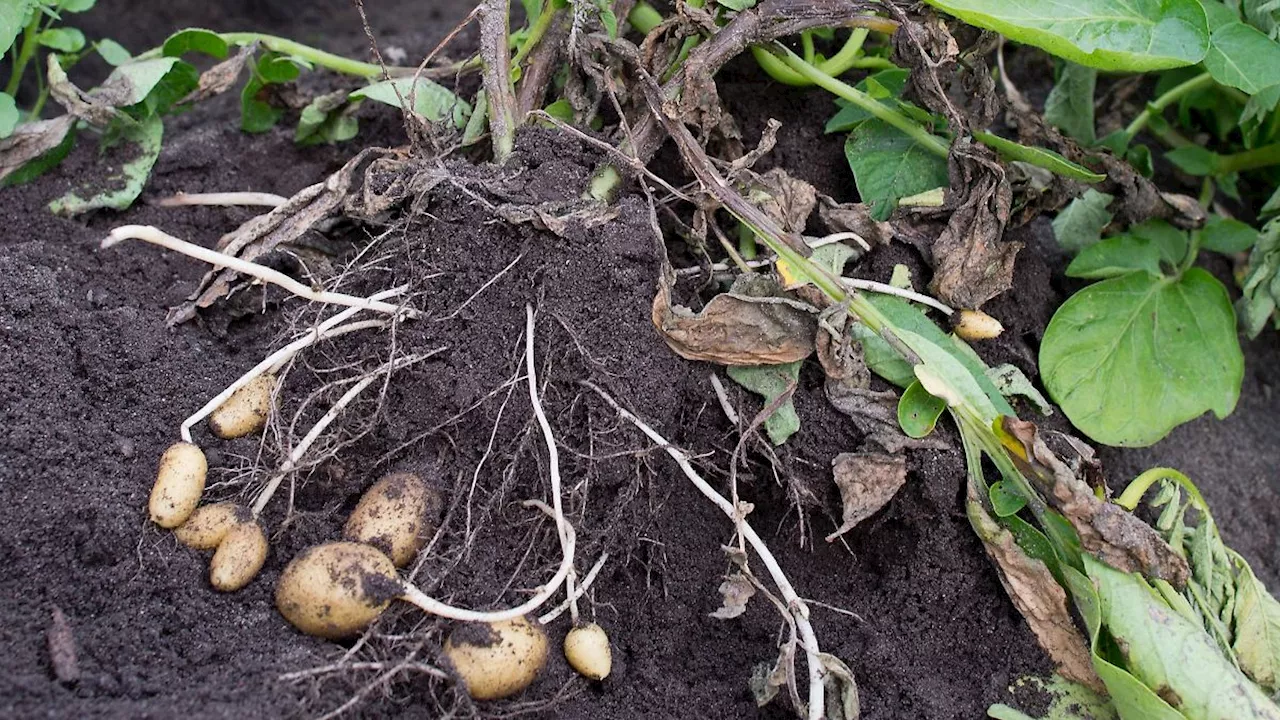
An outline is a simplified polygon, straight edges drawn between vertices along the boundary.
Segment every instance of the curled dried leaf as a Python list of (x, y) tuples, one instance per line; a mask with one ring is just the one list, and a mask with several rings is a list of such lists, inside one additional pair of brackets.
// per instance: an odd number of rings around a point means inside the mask
[(756, 591), (754, 584), (742, 572), (736, 572), (725, 579), (718, 588), (723, 598), (721, 607), (709, 615), (718, 619), (730, 619), (738, 617), (746, 611), (747, 603)]
[(242, 47), (237, 53), (229, 58), (220, 62), (204, 72), (200, 75), (197, 88), (181, 100), (179, 104), (186, 104), (198, 102), (222, 93), (234, 86), (248, 61), (253, 55), (256, 49), (256, 42)]
[(75, 123), (75, 116), (65, 115), (58, 118), (19, 125), (9, 137), (0, 140), (0, 182), (29, 163), (56, 148), (65, 140)]
[(842, 497), (842, 524), (836, 531), (825, 538), (830, 543), (885, 506), (906, 482), (906, 462), (904, 456), (879, 453), (842, 453), (833, 460), (833, 475)]

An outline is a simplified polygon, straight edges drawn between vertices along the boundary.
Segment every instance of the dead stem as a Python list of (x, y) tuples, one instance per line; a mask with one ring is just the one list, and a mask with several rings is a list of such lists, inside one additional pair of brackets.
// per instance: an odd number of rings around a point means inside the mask
[(503, 164), (514, 148), (514, 136), (516, 125), (516, 100), (511, 79), (511, 59), (509, 43), (509, 0), (484, 0), (480, 17), (481, 39), (481, 55), (484, 63), (483, 84), (488, 105), (488, 117), (495, 161)]

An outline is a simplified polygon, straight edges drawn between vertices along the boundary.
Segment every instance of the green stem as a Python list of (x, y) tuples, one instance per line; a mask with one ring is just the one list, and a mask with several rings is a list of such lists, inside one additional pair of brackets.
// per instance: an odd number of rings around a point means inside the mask
[[(231, 32), (218, 34), (227, 44), (246, 45), (257, 42), (267, 49), (284, 54), (297, 56), (319, 66), (344, 74), (370, 79), (382, 77), (383, 69), (380, 65), (353, 60), (284, 38), (268, 34), (253, 32)], [(416, 68), (388, 66), (387, 71), (393, 77), (411, 76), (416, 72)], [(157, 47), (135, 56), (135, 60), (145, 60), (162, 56), (162, 48)], [(458, 69), (471, 69), (480, 66), (479, 61), (469, 61), (460, 65)]]
[(34, 55), (37, 47), (35, 36), (39, 29), (39, 24), (43, 16), (42, 12), (35, 12), (32, 21), (24, 28), (20, 49), (14, 62), (8, 82), (4, 91), (11, 96), (16, 96), (26, 67)]
[(1188, 94), (1213, 84), (1214, 80), (1208, 72), (1188, 80), (1167, 91), (1148, 105), (1130, 124), (1125, 131), (1126, 143), (1131, 142), (1146, 126), (1152, 116), (1161, 113), (1169, 106)]
[[(854, 68), (880, 70), (898, 67), (885, 58), (862, 56), (861, 51), (869, 32), (868, 28), (855, 28), (842, 48), (837, 54), (815, 65), (821, 72), (832, 77), (837, 77)], [(815, 84), (802, 75), (794, 71), (765, 48), (760, 46), (752, 46), (751, 51), (758, 64), (770, 77), (779, 82), (790, 86), (805, 87)]]
[(1134, 479), (1113, 502), (1129, 511), (1135, 510), (1143, 496), (1150, 487), (1161, 480), (1166, 480), (1174, 482), (1187, 492), (1192, 501), (1202, 513), (1208, 514), (1208, 506), (1198, 489), (1186, 475), (1175, 469), (1167, 467), (1156, 467), (1147, 470)]
[(900, 130), (926, 149), (943, 158), (949, 155), (949, 144), (906, 116), (888, 107), (861, 91), (837, 79), (825, 74), (780, 44), (775, 44), (776, 49), (774, 55), (790, 68), (810, 80), (815, 84), (844, 99), (875, 117)]
[(28, 117), (28, 121), (33, 122), (40, 119), (40, 115), (49, 96), (49, 89), (46, 84), (44, 75), (44, 71), (40, 64), (36, 62), (35, 67), (37, 83), (37, 98), (31, 109)]
[(1280, 143), (1272, 144), (1233, 154), (1222, 156), (1217, 166), (1218, 174), (1225, 174), (1259, 169), (1280, 164)]
[(512, 60), (511, 67), (518, 67), (525, 58), (537, 45), (550, 27), (559, 10), (548, 3), (530, 28), (529, 33), (524, 43), (517, 51)]
[(663, 21), (662, 15), (648, 3), (641, 0), (632, 9), (627, 18), (630, 25), (641, 34), (648, 34)]
[(1187, 251), (1179, 267), (1178, 274), (1180, 276), (1192, 267), (1198, 255), (1202, 239), (1202, 230), (1194, 230), (1189, 235), (1189, 243)]
[(806, 30), (801, 33), (801, 41), (803, 57), (806, 62), (810, 63), (814, 63), (816, 55), (815, 45), (811, 31)]

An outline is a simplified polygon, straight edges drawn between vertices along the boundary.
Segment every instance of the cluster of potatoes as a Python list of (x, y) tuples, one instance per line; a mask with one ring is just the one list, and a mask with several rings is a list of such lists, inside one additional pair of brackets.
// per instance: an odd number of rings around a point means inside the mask
[[(406, 584), (397, 571), (411, 563), (433, 534), (442, 504), (438, 492), (418, 474), (397, 471), (381, 478), (365, 492), (343, 528), (343, 540), (321, 544), (305, 550), (288, 564), (280, 577), (275, 596), (277, 608), (290, 623), (307, 634), (336, 640), (361, 634), (395, 599), (404, 599)], [(227, 501), (200, 507), (208, 463), (199, 446), (179, 441), (164, 452), (149, 503), (150, 518), (161, 527), (173, 529), (178, 540), (195, 549), (215, 551), (210, 564), (210, 582), (216, 589), (228, 592), (241, 589), (255, 577), (265, 562), (268, 546), (266, 533), (247, 508)], [(507, 698), (530, 686), (547, 661), (548, 641), (542, 626), (523, 617), (498, 622), (465, 624), (452, 632), (443, 651), (474, 700)], [(210, 431), (225, 440), (260, 432), (269, 417), (275, 378), (264, 375), (239, 390), (209, 416)], [(611, 672), (611, 651), (606, 633), (591, 622), (574, 628), (566, 637), (564, 650), (571, 667), (590, 679), (601, 680)]]

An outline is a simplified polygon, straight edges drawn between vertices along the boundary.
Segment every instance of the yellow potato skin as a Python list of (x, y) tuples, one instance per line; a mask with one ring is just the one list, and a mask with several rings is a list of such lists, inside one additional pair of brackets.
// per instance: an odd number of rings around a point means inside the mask
[(260, 431), (265, 425), (271, 411), (272, 397), (276, 382), (275, 375), (268, 374), (257, 377), (236, 391), (221, 405), (211, 413), (208, 421), (211, 432), (220, 439), (235, 439)]
[(207, 471), (207, 461), (200, 448), (190, 443), (179, 442), (170, 446), (161, 457), (157, 477), (149, 498), (149, 512), (151, 520), (161, 527), (172, 529), (184, 523), (197, 507), (205, 486)]
[(231, 502), (221, 502), (200, 507), (180, 526), (175, 531), (176, 538), (185, 545), (196, 550), (214, 550), (220, 545), (229, 531), (239, 523), (253, 520), (248, 509)]
[(979, 310), (970, 310), (966, 309), (959, 312), (954, 331), (958, 336), (967, 341), (974, 341), (990, 339), (997, 337), (1003, 332), (1004, 328), (998, 320)]
[(395, 566), (384, 554), (371, 546), (348, 542), (332, 542), (310, 548), (292, 560), (281, 575), (276, 592), (276, 605), (281, 614), (298, 629), (310, 635), (334, 639), (346, 638), (360, 633), (399, 595), (391, 591), (400, 585)]
[(435, 520), (441, 505), (439, 494), (417, 474), (399, 472), (389, 474), (379, 480), (365, 492), (344, 527), (343, 537), (348, 540), (372, 545), (385, 553), (397, 567), (404, 567), (410, 563), (435, 532)]
[(522, 691), (532, 683), (546, 662), (548, 649), (547, 637), (541, 627), (525, 618), (521, 618), (488, 624), (491, 643), (478, 645), (474, 638), (484, 626), (465, 626), (453, 631), (443, 650), (474, 700), (491, 700), (509, 697)]
[(225, 592), (232, 592), (242, 589), (258, 574), (266, 560), (268, 549), (268, 540), (262, 528), (256, 521), (238, 522), (226, 532), (210, 563), (210, 581), (215, 589)]
[(593, 622), (572, 629), (566, 636), (564, 644), (564, 653), (571, 667), (584, 676), (593, 680), (602, 680), (608, 676), (611, 671), (611, 649), (607, 635), (601, 627)]

